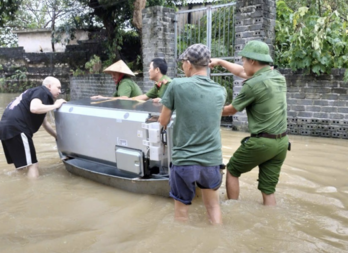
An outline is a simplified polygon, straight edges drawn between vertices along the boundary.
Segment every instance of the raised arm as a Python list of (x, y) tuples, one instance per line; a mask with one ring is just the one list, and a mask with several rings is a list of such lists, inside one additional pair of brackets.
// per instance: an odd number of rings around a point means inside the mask
[(233, 115), (238, 112), (232, 105), (231, 103), (230, 105), (224, 106), (222, 113), (222, 116), (228, 116)]
[(209, 66), (212, 70), (215, 66), (221, 66), (229, 71), (236, 76), (245, 79), (251, 78), (245, 72), (243, 66), (233, 63), (217, 58), (212, 58), (210, 63)]

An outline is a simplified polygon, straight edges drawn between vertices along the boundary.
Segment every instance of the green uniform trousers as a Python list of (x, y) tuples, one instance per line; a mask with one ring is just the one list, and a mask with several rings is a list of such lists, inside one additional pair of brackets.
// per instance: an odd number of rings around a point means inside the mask
[(258, 189), (262, 192), (268, 195), (275, 192), (275, 188), (278, 182), (281, 167), (286, 157), (289, 141), (288, 136), (283, 136), (285, 137), (275, 139), (260, 137), (246, 137), (241, 141), (241, 145), (233, 155), (226, 167), (233, 177), (240, 177), (240, 175), (253, 169), (254, 167), (259, 166)]

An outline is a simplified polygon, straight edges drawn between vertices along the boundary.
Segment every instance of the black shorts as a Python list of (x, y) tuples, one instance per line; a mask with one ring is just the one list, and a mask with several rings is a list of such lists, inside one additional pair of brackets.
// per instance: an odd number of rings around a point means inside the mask
[(2, 140), (2, 143), (4, 151), (7, 161), (8, 165), (14, 163), (15, 167), (18, 169), (37, 163), (37, 161), (35, 149), (32, 139), (23, 133), (20, 134), (10, 139), (6, 140)]

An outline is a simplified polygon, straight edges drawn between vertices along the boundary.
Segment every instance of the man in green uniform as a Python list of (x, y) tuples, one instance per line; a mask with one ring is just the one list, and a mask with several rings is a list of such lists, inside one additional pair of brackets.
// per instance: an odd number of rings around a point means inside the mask
[(166, 127), (170, 120), (173, 111), (177, 112), (173, 132), (173, 141), (172, 166), (170, 169), (170, 196), (174, 199), (175, 207), (175, 219), (179, 221), (188, 221), (188, 208), (195, 195), (196, 185), (201, 188), (202, 198), (210, 220), (214, 224), (218, 224), (222, 222), (219, 200), (219, 195), (217, 190), (220, 186), (222, 179), (220, 171), (220, 166), (222, 159), (220, 128), (221, 113), (226, 99), (227, 94), (224, 87), (210, 79), (207, 74), (207, 69), (210, 58), (210, 51), (205, 45), (199, 44), (194, 44), (189, 47), (180, 55), (179, 60), (183, 63), (182, 67), (186, 77), (173, 79), (162, 99), (163, 108), (159, 120), (162, 126)]
[(151, 61), (149, 69), (149, 79), (155, 81), (155, 83), (152, 89), (151, 89), (145, 94), (138, 96), (137, 96), (132, 99), (139, 100), (144, 100), (153, 99), (153, 102), (160, 102), (167, 88), (172, 80), (166, 75), (168, 67), (166, 62), (165, 59), (157, 58), (156, 58)]
[(235, 75), (246, 79), (238, 96), (233, 100), (232, 104), (224, 107), (223, 116), (232, 115), (246, 109), (248, 120), (248, 125), (252, 136), (244, 138), (241, 142), (241, 145), (233, 155), (227, 165), (228, 170), (226, 182), (227, 195), (229, 199), (238, 199), (239, 195), (239, 178), (241, 174), (249, 171), (258, 165), (259, 169), (258, 189), (261, 191), (264, 205), (275, 205), (275, 188), (278, 182), (281, 167), (286, 157), (289, 142), (286, 134), (287, 126), (287, 106), (286, 95), (287, 87), (285, 79), (279, 72), (270, 68), (269, 64), (273, 62), (269, 53), (269, 49), (268, 45), (260, 41), (255, 40), (247, 43), (244, 48), (239, 54), (242, 58), (243, 66), (225, 61), (220, 59), (212, 59), (210, 65), (211, 68), (217, 65), (224, 67)]
[[(111, 74), (114, 81), (116, 85), (116, 91), (113, 95), (113, 97), (126, 98), (134, 97), (138, 96), (142, 94), (142, 92), (140, 88), (130, 77), (131, 76), (135, 76), (134, 74), (125, 63), (121, 60), (120, 60), (110, 66), (103, 71), (105, 73)], [(99, 95), (95, 96), (92, 96), (91, 99), (109, 99), (112, 97), (107, 97)]]

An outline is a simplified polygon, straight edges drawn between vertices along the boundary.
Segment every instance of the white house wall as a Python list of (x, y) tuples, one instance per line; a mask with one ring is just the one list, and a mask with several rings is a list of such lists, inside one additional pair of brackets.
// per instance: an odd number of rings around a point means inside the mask
[[(42, 52), (52, 52), (51, 37), (51, 31), (17, 31), (18, 39), (18, 46), (24, 48), (25, 52), (29, 53), (30, 52)], [(77, 40), (88, 40), (88, 33), (84, 31), (77, 31), (75, 35), (76, 38), (74, 40), (70, 41), (69, 45), (78, 45)], [(65, 52), (65, 45), (62, 45), (62, 43), (55, 43), (55, 52)]]

